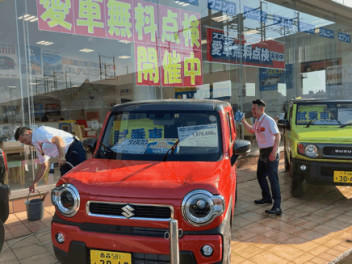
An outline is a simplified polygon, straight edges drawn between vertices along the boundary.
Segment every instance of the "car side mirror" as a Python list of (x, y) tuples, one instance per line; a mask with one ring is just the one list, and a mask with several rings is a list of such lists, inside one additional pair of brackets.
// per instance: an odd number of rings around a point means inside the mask
[(289, 123), (287, 119), (279, 119), (278, 122), (278, 127), (284, 129), (290, 129), (290, 127)]
[(237, 140), (239, 139), (235, 140), (234, 151), (235, 155), (244, 155), (250, 152), (251, 148), (251, 142), (247, 140)]
[(88, 138), (84, 140), (83, 139), (83, 143), (82, 141), (85, 150), (86, 150), (87, 153), (92, 154), (93, 154), (96, 147), (97, 141), (95, 138)]
[(235, 140), (234, 149), (234, 153), (231, 158), (231, 165), (234, 165), (237, 159), (240, 155), (245, 155), (250, 152), (251, 148), (251, 142), (247, 140), (243, 140), (237, 139)]

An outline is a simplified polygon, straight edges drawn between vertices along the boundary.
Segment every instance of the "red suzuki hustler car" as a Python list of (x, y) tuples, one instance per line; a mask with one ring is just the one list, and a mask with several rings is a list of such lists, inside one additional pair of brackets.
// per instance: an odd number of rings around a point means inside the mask
[(117, 105), (108, 113), (98, 141), (92, 141), (94, 152), (93, 157), (73, 169), (59, 180), (52, 192), (52, 202), (57, 207), (52, 223), (51, 234), (56, 257), (63, 263), (118, 264), (163, 263), (230, 263), (231, 255), (231, 227), (236, 197), (236, 160), (239, 155), (247, 153), (251, 147), (249, 141), (236, 140), (234, 116), (230, 103), (212, 100), (159, 100), (156, 101), (135, 102)]

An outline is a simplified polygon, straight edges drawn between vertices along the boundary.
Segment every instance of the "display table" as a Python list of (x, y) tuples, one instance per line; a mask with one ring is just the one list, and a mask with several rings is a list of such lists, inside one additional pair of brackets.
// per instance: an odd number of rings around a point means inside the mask
[(25, 147), (24, 146), (23, 144), (17, 141), (5, 141), (1, 143), (1, 147), (3, 151), (7, 154), (18, 154), (22, 155), (24, 152)]

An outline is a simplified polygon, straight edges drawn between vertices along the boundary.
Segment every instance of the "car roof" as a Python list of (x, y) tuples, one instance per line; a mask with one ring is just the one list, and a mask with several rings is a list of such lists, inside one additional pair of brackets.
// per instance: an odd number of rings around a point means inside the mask
[(148, 110), (151, 111), (156, 110), (160, 111), (173, 110), (177, 110), (208, 111), (222, 111), (226, 107), (231, 105), (227, 102), (218, 100), (202, 99), (199, 100), (195, 99), (165, 99), (161, 100), (157, 100), (139, 101), (125, 103), (116, 105), (112, 108), (112, 112), (127, 111), (144, 111)]
[(298, 103), (302, 104), (319, 103), (352, 103), (352, 100), (345, 100), (327, 99), (294, 99), (290, 102), (293, 104), (297, 104)]

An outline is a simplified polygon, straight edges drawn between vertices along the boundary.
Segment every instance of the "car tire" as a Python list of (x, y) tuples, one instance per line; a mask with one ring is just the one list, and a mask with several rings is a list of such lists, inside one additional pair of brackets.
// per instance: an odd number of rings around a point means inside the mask
[(303, 194), (303, 184), (304, 180), (303, 178), (299, 176), (294, 174), (293, 169), (292, 162), (289, 167), (289, 175), (291, 179), (290, 191), (292, 196), (296, 198), (301, 197)]
[(224, 251), (222, 264), (231, 264), (231, 230), (231, 224), (229, 221), (226, 225), (225, 231), (223, 236), (224, 244)]
[(294, 175), (293, 174), (291, 181), (291, 195), (296, 198), (301, 197), (303, 194), (303, 179), (300, 178)]
[(1, 219), (2, 223), (5, 223), (8, 218), (9, 214), (9, 195), (10, 191), (8, 185), (7, 185), (0, 183), (0, 221)]
[(0, 220), (0, 252), (1, 252), (3, 247), (5, 236), (5, 231), (3, 222)]
[(289, 168), (290, 166), (286, 152), (285, 150), (284, 152), (284, 163), (285, 171), (289, 171)]
[[(236, 206), (238, 195), (237, 188), (238, 190), (238, 174), (236, 177), (236, 182), (235, 197), (235, 205), (234, 208)], [(233, 211), (234, 213), (234, 209), (233, 207)]]
[(230, 229), (232, 229), (234, 221), (234, 216), (235, 208), (237, 204), (237, 187), (236, 187), (235, 202), (232, 209), (230, 223)]
[(0, 202), (0, 219), (2, 223), (5, 223), (8, 218), (9, 214), (9, 206), (3, 203), (5, 202), (1, 201)]

